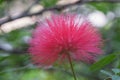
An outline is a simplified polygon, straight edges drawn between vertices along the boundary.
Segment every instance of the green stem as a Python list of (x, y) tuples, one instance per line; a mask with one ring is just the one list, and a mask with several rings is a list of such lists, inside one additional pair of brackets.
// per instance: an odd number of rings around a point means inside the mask
[(73, 74), (74, 80), (77, 80), (73, 67), (72, 61), (70, 55), (68, 53), (68, 58), (70, 65), (71, 69)]

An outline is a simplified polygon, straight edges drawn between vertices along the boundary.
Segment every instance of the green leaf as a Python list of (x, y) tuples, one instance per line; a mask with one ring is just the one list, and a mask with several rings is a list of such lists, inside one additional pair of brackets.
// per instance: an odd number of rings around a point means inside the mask
[(51, 7), (55, 5), (56, 5), (56, 4), (58, 0), (42, 0), (41, 4), (45, 7)]
[(99, 70), (108, 64), (110, 64), (116, 57), (116, 55), (115, 54), (111, 54), (103, 58), (97, 62), (93, 64), (90, 68), (91, 71), (95, 71)]

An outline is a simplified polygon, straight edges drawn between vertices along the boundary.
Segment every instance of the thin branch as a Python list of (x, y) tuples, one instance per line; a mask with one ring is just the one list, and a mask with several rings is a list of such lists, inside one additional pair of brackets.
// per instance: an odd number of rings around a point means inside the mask
[[(0, 20), (0, 25), (1, 25), (8, 22), (18, 19), (24, 17), (36, 15), (39, 15), (46, 11), (48, 11), (52, 10), (50, 11), (55, 10), (59, 10), (64, 9), (68, 7), (81, 4), (95, 2), (99, 2), (97, 3), (104, 2), (112, 3), (116, 3), (120, 2), (119, 0), (105, 0), (107, 1), (101, 0), (79, 0), (74, 3), (64, 5), (51, 7), (50, 8), (46, 8), (38, 12), (34, 13), (28, 13), (29, 10), (28, 10), (21, 14), (17, 16), (11, 17), (4, 17), (5, 19), (4, 20)], [(30, 8), (29, 7), (29, 9), (30, 9)]]
[(68, 60), (70, 64), (71, 72), (72, 70), (74, 80), (78, 80), (77, 79), (73, 66), (71, 57), (68, 53), (67, 57), (68, 55)]
[[(15, 19), (22, 18), (22, 17), (23, 14), (24, 16), (23, 17), (25, 17), (25, 15), (27, 15), (32, 7), (39, 2), (41, 1), (39, 0), (35, 0), (28, 8), (19, 15), (14, 17), (11, 17), (10, 15), (3, 17), (5, 19), (0, 18), (3, 20), (0, 20), (0, 25), (1, 25), (10, 21), (17, 20)], [(19, 18), (17, 18), (17, 17), (18, 17)], [(20, 16), (21, 16), (21, 17), (20, 17)]]

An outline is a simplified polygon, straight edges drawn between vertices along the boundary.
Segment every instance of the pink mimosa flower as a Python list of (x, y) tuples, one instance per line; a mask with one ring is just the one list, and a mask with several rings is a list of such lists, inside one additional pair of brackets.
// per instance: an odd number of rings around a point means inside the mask
[(93, 63), (95, 60), (96, 56), (100, 55), (101, 53), (101, 46), (102, 40), (100, 35), (98, 31), (88, 20), (83, 17), (79, 17), (75, 15), (54, 15), (49, 19), (45, 20), (45, 22), (41, 23), (39, 23), (33, 34), (33, 36), (31, 40), (30, 45), (29, 52), (31, 53), (32, 59), (34, 62), (42, 66), (47, 66), (51, 65), (58, 60), (62, 59), (62, 60), (66, 58), (65, 56), (69, 54), (73, 60), (86, 62), (87, 63)]

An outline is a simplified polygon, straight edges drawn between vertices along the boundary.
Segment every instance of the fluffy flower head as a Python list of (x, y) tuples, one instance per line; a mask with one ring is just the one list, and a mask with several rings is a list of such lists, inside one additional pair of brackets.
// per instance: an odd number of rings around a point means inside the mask
[(101, 37), (99, 33), (95, 27), (93, 27), (89, 21), (83, 17), (79, 17), (75, 15), (65, 15), (61, 14), (63, 15), (54, 15), (50, 18), (52, 19), (46, 19), (45, 22), (41, 23), (40, 22), (35, 30), (34, 29), (32, 40), (31, 38), (29, 52), (31, 53), (32, 59), (34, 62), (42, 66), (46, 66), (51, 65), (58, 60), (63, 59), (65, 59), (67, 54), (69, 54), (70, 55), (72, 59), (79, 61), (84, 61), (82, 62), (90, 63), (94, 62), (97, 55), (101, 54), (101, 48), (100, 50), (101, 45), (101, 41), (102, 41)]

